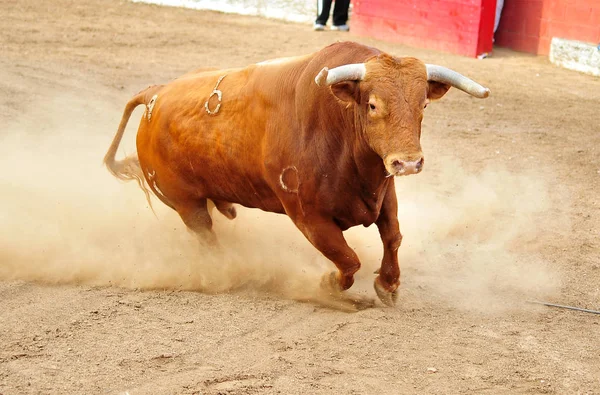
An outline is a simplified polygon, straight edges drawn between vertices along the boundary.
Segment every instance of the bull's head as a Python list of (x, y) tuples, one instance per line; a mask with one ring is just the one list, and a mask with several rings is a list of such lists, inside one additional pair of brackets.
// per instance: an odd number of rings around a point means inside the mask
[(421, 126), (424, 109), (430, 101), (439, 99), (453, 86), (478, 98), (486, 98), (489, 94), (489, 90), (456, 72), (440, 66), (425, 64), (416, 58), (395, 58), (384, 54), (370, 59), (365, 63), (344, 65), (330, 70), (324, 67), (314, 80), (321, 86), (330, 86), (334, 95), (343, 102), (354, 103), (357, 109), (357, 120), (368, 144), (383, 160), (389, 176), (407, 175), (419, 173), (423, 169), (424, 159), (420, 144)]

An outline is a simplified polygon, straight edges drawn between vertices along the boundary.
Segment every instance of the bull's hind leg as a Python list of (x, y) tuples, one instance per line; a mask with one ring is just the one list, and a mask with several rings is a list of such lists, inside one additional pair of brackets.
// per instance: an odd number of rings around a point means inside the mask
[(213, 246), (217, 246), (217, 238), (212, 228), (213, 224), (212, 219), (209, 213), (207, 205), (207, 199), (203, 198), (183, 205), (177, 205), (175, 208), (178, 213), (187, 227), (199, 236), (201, 240), (209, 245)]

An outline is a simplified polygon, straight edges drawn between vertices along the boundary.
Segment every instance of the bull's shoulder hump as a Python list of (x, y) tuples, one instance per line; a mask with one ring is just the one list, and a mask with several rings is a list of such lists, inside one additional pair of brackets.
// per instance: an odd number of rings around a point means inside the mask
[(256, 67), (271, 67), (287, 65), (292, 65), (296, 63), (301, 63), (305, 61), (310, 58), (313, 54), (306, 54), (306, 55), (286, 57), (277, 58), (256, 63)]
[(183, 75), (173, 80), (173, 82), (182, 81), (190, 82), (199, 81), (210, 80), (215, 78), (219, 78), (224, 75), (236, 73), (245, 69), (241, 68), (229, 68), (227, 69), (200, 69)]

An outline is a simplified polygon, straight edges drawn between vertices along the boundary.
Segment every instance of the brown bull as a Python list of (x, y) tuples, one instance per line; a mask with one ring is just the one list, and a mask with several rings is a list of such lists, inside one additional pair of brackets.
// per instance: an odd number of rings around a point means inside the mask
[[(343, 237), (343, 231), (357, 225), (377, 225), (383, 244), (383, 260), (374, 284), (378, 297), (387, 305), (394, 305), (400, 280), (397, 252), (402, 240), (397, 215), (397, 203), (393, 176), (419, 173), (425, 164), (420, 142), (423, 111), (429, 101), (440, 99), (452, 85), (476, 97), (487, 97), (489, 90), (455, 72), (439, 66), (427, 65), (414, 58), (398, 58), (356, 43), (346, 42), (331, 45), (311, 55), (264, 62), (243, 68), (189, 73), (165, 85), (150, 87), (133, 98), (127, 105), (116, 136), (104, 159), (109, 171), (120, 179), (136, 179), (148, 194), (146, 183), (161, 201), (175, 210), (190, 229), (210, 239), (214, 238), (207, 201), (211, 200), (219, 211), (232, 220), (237, 215), (232, 203), (287, 215), (314, 246), (337, 266), (337, 270), (325, 276), (323, 284), (338, 295), (352, 286), (361, 262)], [(115, 155), (132, 110), (141, 103), (147, 106), (136, 137), (138, 156), (116, 161)]]

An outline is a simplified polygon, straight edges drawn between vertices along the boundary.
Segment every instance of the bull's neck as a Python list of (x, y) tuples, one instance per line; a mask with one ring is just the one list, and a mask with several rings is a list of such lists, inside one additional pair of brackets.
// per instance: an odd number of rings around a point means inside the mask
[(360, 125), (356, 125), (353, 131), (355, 136), (352, 156), (357, 174), (364, 188), (370, 192), (373, 192), (380, 189), (387, 179), (385, 167), (382, 159), (367, 143)]
[[(314, 123), (305, 126), (302, 133), (303, 151), (310, 152), (322, 168), (335, 168), (341, 174), (348, 178), (348, 182), (357, 186), (367, 194), (372, 194), (381, 188), (386, 180), (386, 173), (382, 158), (368, 145), (364, 131), (365, 126), (359, 121), (354, 105), (341, 109), (339, 103), (333, 102), (327, 93), (320, 101), (316, 101), (316, 107), (310, 107), (305, 119), (311, 119)], [(318, 114), (318, 116), (312, 116), (308, 114)]]
[(341, 159), (340, 166), (346, 170), (349, 177), (353, 177), (356, 182), (360, 183), (361, 190), (368, 194), (375, 193), (380, 190), (387, 180), (385, 167), (382, 159), (368, 144), (365, 133), (365, 125), (361, 123), (356, 113), (356, 108), (352, 106), (341, 111), (341, 118), (333, 124), (338, 126), (330, 129), (329, 133), (333, 134), (335, 140), (344, 142), (337, 147), (338, 152), (332, 154)]

